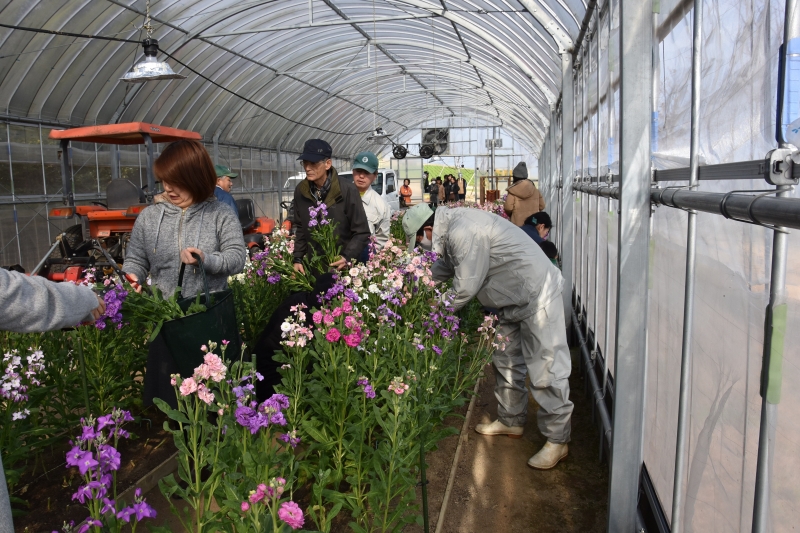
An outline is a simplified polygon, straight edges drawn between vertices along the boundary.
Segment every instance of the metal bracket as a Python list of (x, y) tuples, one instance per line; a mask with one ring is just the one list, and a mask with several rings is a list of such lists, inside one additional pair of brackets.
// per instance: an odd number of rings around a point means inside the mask
[(792, 173), (792, 158), (793, 150), (786, 148), (777, 148), (768, 153), (769, 159), (769, 167), (766, 173), (765, 178), (768, 183), (778, 186), (783, 185), (794, 185), (798, 184), (798, 178), (793, 178)]
[[(720, 204), (720, 211), (724, 218), (764, 227), (782, 233), (789, 233), (785, 229), (769, 224), (763, 223), (756, 218), (752, 211), (753, 206), (756, 200), (760, 198), (776, 194), (779, 191), (773, 190), (737, 190), (731, 191), (725, 194)], [(750, 196), (752, 198), (748, 206), (748, 215), (752, 220), (739, 219), (730, 215), (727, 209), (727, 202), (729, 198), (738, 193), (762, 193)]]

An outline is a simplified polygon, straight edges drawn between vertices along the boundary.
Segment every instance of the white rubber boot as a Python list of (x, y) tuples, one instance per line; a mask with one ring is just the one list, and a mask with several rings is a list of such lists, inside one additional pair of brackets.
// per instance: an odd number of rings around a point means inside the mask
[(563, 459), (568, 455), (568, 446), (566, 443), (562, 444), (554, 443), (547, 441), (540, 451), (530, 458), (527, 464), (534, 469), (543, 470), (547, 470), (554, 467)]
[(480, 424), (476, 425), (475, 429), (478, 433), (491, 436), (498, 435), (507, 435), (508, 437), (518, 439), (522, 437), (524, 431), (524, 427), (507, 426), (498, 420), (492, 422), (487, 424)]

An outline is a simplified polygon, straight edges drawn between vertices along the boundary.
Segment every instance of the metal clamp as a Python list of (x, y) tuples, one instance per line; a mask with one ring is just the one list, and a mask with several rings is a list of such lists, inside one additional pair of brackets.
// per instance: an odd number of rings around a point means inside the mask
[(798, 178), (794, 178), (792, 175), (793, 151), (788, 148), (778, 148), (769, 152), (769, 167), (765, 175), (765, 180), (769, 183), (776, 186), (787, 185), (794, 185), (798, 184)]
[[(738, 190), (730, 191), (725, 194), (720, 204), (720, 211), (723, 216), (728, 219), (764, 227), (776, 231), (783, 233), (788, 233), (786, 229), (773, 225), (764, 223), (758, 220), (752, 211), (755, 201), (760, 198), (776, 194), (778, 190), (766, 190), (761, 189), (757, 190)], [(738, 193), (762, 193), (752, 196), (747, 208), (748, 215), (751, 220), (740, 219), (730, 215), (727, 208), (727, 202), (729, 198)]]
[(667, 204), (663, 201), (663, 193), (667, 190), (691, 190), (697, 188), (697, 185), (687, 185), (685, 186), (669, 186), (662, 189), (658, 186), (654, 187), (660, 190), (658, 198), (657, 205), (670, 205), (670, 207), (676, 208), (684, 211), (688, 213), (692, 213), (696, 214), (698, 212), (696, 210), (673, 205)]

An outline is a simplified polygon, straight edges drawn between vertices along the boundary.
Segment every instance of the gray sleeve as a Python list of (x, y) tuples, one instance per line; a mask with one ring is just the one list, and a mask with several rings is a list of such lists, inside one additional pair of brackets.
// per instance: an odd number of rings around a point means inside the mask
[(151, 210), (154, 208), (148, 208), (140, 214), (135, 223), (131, 233), (131, 237), (126, 249), (124, 263), (122, 269), (127, 273), (136, 275), (140, 283), (145, 283), (150, 267), (146, 251), (145, 234), (148, 223), (149, 216), (148, 209)]
[(208, 273), (217, 275), (219, 274), (228, 276), (236, 274), (242, 271), (245, 264), (247, 253), (239, 220), (229, 208), (225, 207), (219, 210), (217, 217), (217, 233), (219, 241), (219, 250), (209, 253), (204, 250), (205, 259), (204, 268)]
[(463, 307), (479, 292), (488, 272), (490, 264), (490, 248), (489, 237), (485, 231), (470, 232), (463, 228), (452, 228), (447, 236), (449, 245), (450, 259), (454, 268), (453, 284), (452, 289), (455, 299), (451, 305), (457, 310)]
[(74, 326), (85, 320), (91, 320), (90, 312), (99, 306), (96, 294), (88, 287), (76, 285), (67, 282), (55, 283), (38, 276), (28, 276), (0, 268), (0, 330), (19, 332), (40, 332)]

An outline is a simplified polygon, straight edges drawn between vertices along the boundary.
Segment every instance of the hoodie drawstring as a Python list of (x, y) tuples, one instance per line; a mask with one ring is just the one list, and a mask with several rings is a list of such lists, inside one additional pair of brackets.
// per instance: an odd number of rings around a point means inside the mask
[(162, 225), (163, 220), (166, 209), (162, 207), (161, 213), (157, 227), (156, 232), (155, 242), (154, 244), (153, 253), (155, 253), (157, 247), (159, 234), (161, 225)]

